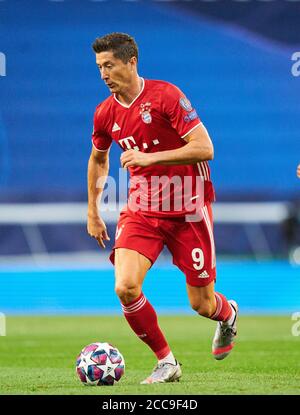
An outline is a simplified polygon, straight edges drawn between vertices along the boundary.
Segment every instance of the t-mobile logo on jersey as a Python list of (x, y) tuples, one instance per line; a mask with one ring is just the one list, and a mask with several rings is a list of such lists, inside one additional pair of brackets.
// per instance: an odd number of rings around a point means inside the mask
[[(140, 149), (137, 144), (133, 136), (130, 136), (119, 140), (118, 141), (120, 145), (124, 150), (128, 150), (132, 149), (140, 151)], [(144, 150), (148, 149), (149, 145), (150, 145), (149, 140), (147, 144), (147, 142), (143, 142), (142, 145)], [(153, 139), (155, 140), (152, 140), (152, 144), (155, 146), (159, 144), (161, 142), (157, 139)]]
[(131, 150), (129, 149), (139, 150), (139, 148), (136, 143), (134, 137), (130, 136), (119, 140), (118, 141), (121, 147), (125, 150)]

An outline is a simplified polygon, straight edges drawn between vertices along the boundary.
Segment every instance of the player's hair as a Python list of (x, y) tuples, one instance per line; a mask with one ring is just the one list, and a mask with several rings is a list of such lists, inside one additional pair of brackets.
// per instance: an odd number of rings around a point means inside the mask
[(138, 61), (138, 48), (136, 43), (133, 37), (127, 34), (123, 33), (114, 32), (101, 37), (96, 38), (96, 39), (92, 45), (93, 50), (97, 53), (105, 52), (108, 51), (112, 51), (114, 56), (119, 59), (126, 63), (134, 56)]

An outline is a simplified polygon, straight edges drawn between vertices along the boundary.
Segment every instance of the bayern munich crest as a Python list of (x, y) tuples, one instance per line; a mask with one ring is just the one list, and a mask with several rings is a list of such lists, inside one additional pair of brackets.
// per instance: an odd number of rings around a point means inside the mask
[(146, 102), (146, 103), (140, 105), (140, 114), (142, 119), (144, 123), (149, 124), (152, 122), (151, 109), (151, 104), (150, 102)]

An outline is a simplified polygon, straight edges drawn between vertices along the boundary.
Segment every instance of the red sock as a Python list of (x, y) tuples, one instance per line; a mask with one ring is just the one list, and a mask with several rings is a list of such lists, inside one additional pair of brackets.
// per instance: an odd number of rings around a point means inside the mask
[(230, 305), (225, 296), (220, 293), (215, 292), (215, 296), (217, 305), (215, 313), (210, 317), (212, 320), (221, 321), (225, 321), (229, 320), (232, 314), (232, 309)]
[(139, 297), (127, 305), (122, 304), (122, 308), (126, 319), (134, 332), (136, 333), (138, 337), (150, 347), (157, 357), (159, 359), (163, 359), (170, 351), (168, 344), (158, 324), (157, 316), (155, 310), (142, 293)]

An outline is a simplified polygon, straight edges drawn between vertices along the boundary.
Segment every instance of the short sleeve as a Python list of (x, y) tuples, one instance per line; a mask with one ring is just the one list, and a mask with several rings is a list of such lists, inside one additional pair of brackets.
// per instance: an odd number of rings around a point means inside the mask
[(195, 128), (202, 123), (196, 111), (193, 107), (191, 103), (182, 91), (174, 85), (168, 84), (165, 90), (164, 97), (164, 111), (170, 121), (172, 126), (182, 138), (183, 138), (191, 132)]
[(112, 141), (112, 138), (107, 134), (105, 126), (106, 120), (102, 111), (97, 108), (95, 112), (94, 119), (94, 123), (92, 135), (92, 141), (93, 145), (97, 151), (107, 151), (111, 145)]

